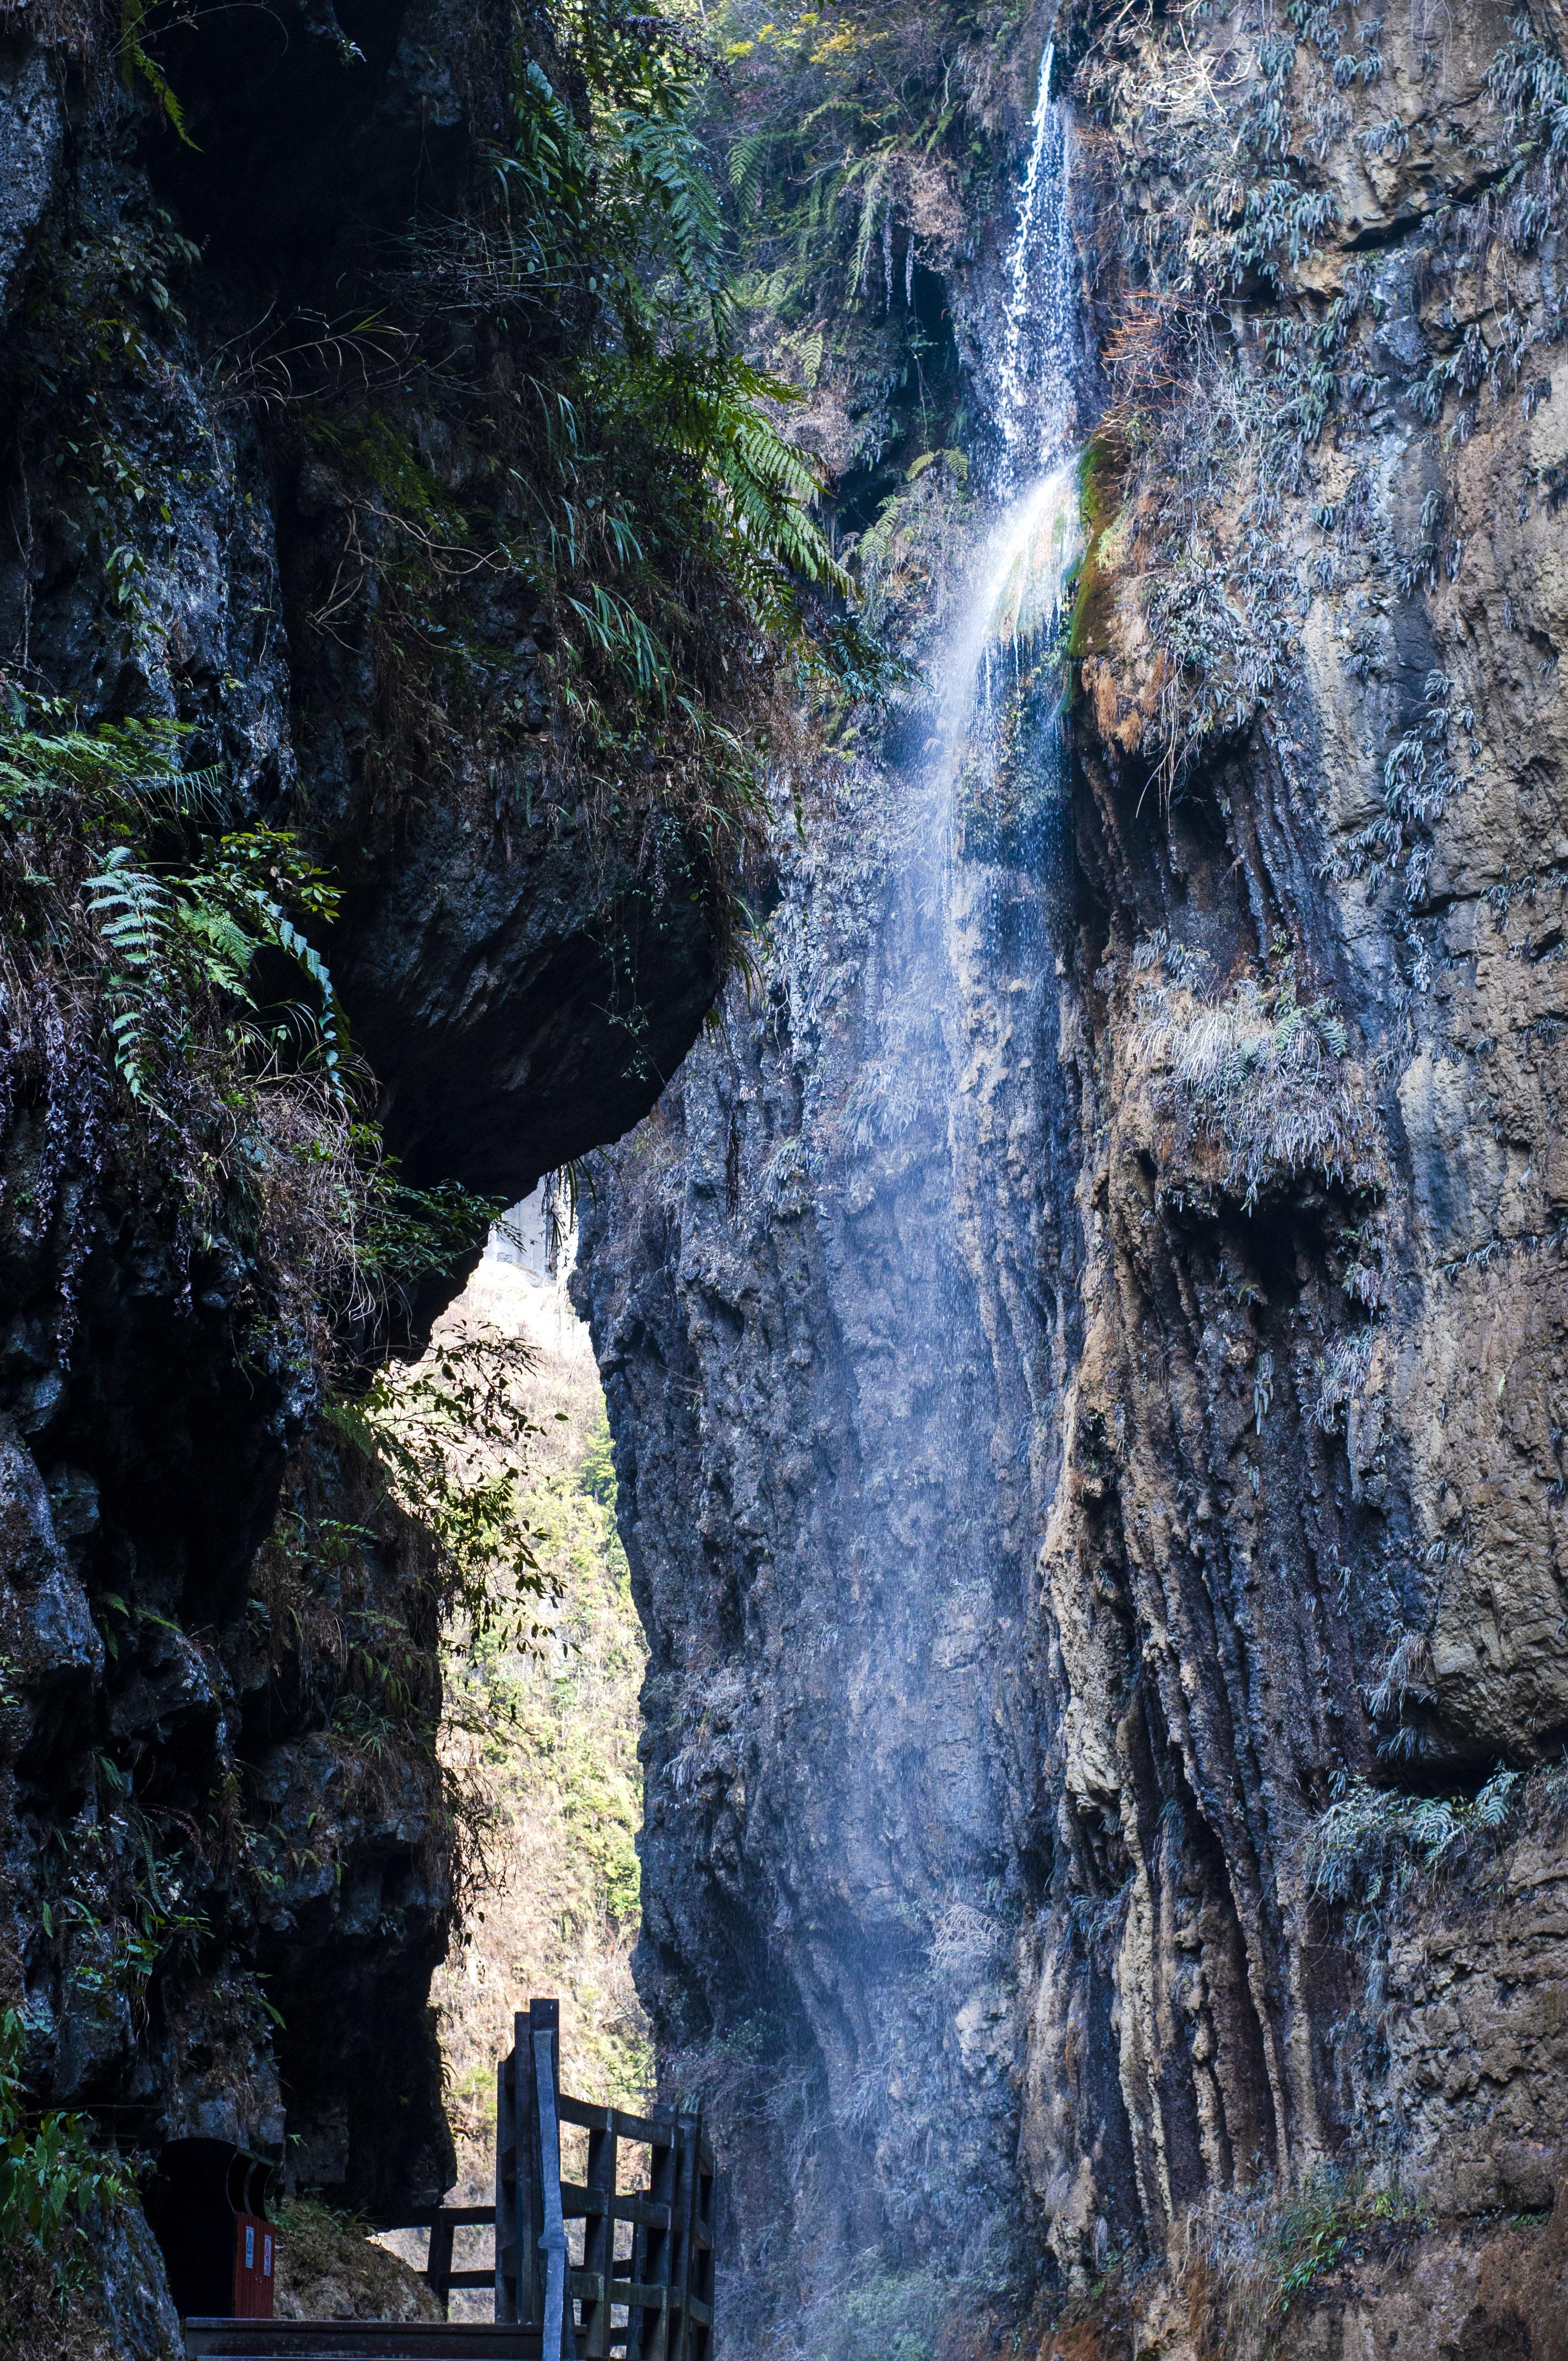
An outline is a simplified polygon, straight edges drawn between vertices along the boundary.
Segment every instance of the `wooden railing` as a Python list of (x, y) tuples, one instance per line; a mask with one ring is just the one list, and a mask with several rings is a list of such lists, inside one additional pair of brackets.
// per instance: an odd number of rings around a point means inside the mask
[[(537, 1999), (514, 2019), (514, 2048), (498, 2070), (497, 2202), (493, 2207), (435, 2208), (387, 2227), (429, 2227), (426, 2278), (445, 2312), (452, 2289), (494, 2288), (495, 2321), (537, 2330), (543, 2361), (600, 2361), (622, 2352), (628, 2361), (709, 2361), (714, 2258), (712, 2151), (698, 2114), (657, 2108), (646, 2116), (584, 2102), (559, 2089), (559, 2004)], [(496, 2230), (493, 2270), (454, 2268), (455, 2231), (490, 2224)], [(579, 2126), (587, 2133), (586, 2178), (580, 2186), (561, 2180), (559, 2125)], [(619, 2186), (624, 2150), (647, 2149), (646, 2180), (635, 2189)], [(582, 2263), (570, 2262), (565, 2224), (584, 2223)]]

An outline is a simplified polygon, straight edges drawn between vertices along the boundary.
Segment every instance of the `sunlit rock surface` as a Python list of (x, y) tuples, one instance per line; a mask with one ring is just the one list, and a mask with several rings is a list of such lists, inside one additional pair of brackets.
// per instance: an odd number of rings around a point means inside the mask
[[(739, 993), (648, 1123), (597, 1164), (581, 1268), (618, 1439), (624, 1534), (652, 1642), (642, 1983), (676, 2079), (707, 2092), (731, 2179), (736, 2320), (759, 2304), (787, 2341), (925, 2333), (957, 2287), (965, 2305), (1085, 2290), (1115, 2257), (1187, 2267), (1234, 2202), (1339, 2166), (1458, 2222), (1552, 2202), (1568, 2079), (1560, 1756), (1568, 1723), (1563, 1553), (1564, 893), (1568, 889), (1563, 479), (1568, 434), (1554, 244), (1488, 212), (1513, 151), (1494, 72), (1512, 12), (1319, 12), (1266, 81), (1258, 11), (1163, 21), (1082, 5), (1069, 12), (1082, 297), (1107, 345), (1162, 215), (1196, 186), (1215, 90), (1288, 97), (1281, 140), (1332, 196), (1299, 261), (1244, 285), (1146, 464), (1107, 382), (1089, 383), (1091, 540), (1070, 642), (1069, 827), (1022, 826), (994, 784), (1038, 781), (1026, 755), (964, 803), (945, 872), (924, 843), (918, 721), (821, 781), (802, 835), (784, 811), (762, 989)], [(1429, 2314), (1358, 2282), (1368, 2353), (1427, 2334), (1479, 2355), (1560, 2322), (1560, 2266), (1500, 2258), (1481, 2303), (1459, 2244)], [(1280, 320), (1316, 335), (1337, 297), (1339, 396), (1288, 466), (1278, 456), (1279, 390), (1259, 357)], [(970, 354), (1000, 350), (1004, 281), (981, 265), (949, 290)], [(967, 577), (953, 544), (914, 592), (952, 615)], [(1519, 365), (1486, 361), (1506, 279)]]

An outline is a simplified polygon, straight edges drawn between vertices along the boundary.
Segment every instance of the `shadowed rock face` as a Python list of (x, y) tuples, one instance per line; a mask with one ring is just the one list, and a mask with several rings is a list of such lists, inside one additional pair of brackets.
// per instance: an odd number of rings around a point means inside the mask
[[(451, 216), (471, 185), (475, 141), (493, 135), (516, 28), (509, 9), (285, 7), (181, 24), (165, 61), (193, 148), (128, 95), (93, 10), (10, 12), (0, 42), (1, 686), (71, 698), (82, 719), (177, 716), (225, 781), (225, 826), (295, 828), (345, 890), (329, 955), (357, 1049), (375, 1071), (388, 1139), (416, 1184), (452, 1179), (513, 1201), (543, 1171), (638, 1118), (685, 1051), (714, 988), (706, 878), (674, 824), (589, 821), (568, 749), (550, 741), (539, 618), (497, 574), (471, 623), (516, 650), (503, 692), (539, 721), (534, 752), (503, 773), (386, 771), (388, 667), (371, 630), (385, 550), (331, 465), (302, 456), (290, 384), (263, 357), (360, 301), (367, 263), (422, 205)], [(427, 1986), (452, 1918), (453, 1833), (432, 1751), (354, 1749), (355, 1653), (389, 1632), (433, 1717), (439, 1698), (433, 1594), (418, 1541), (317, 1428), (318, 1382), (235, 1191), (169, 1177), (169, 1138), (129, 1121), (84, 1008), (23, 991), (8, 965), (0, 983), (0, 1993), (31, 2013), (30, 2081), (41, 2098), (94, 2108), (141, 2146), (195, 2132), (281, 2150), (313, 2184), (370, 2213), (433, 2201), (452, 2177)], [(301, 1572), (286, 1543), (306, 1531), (338, 1535), (337, 1557)], [(373, 349), (362, 394), (334, 414), (362, 429), (378, 398)]]
[[(606, 1372), (633, 1581), (651, 1635), (642, 1983), (673, 2065), (716, 2109), (744, 2258), (731, 2301), (784, 2323), (828, 2289), (862, 2322), (919, 2323), (955, 2271), (975, 2294), (1084, 2283), (1109, 2254), (1177, 2256), (1190, 2209), (1352, 2155), (1461, 2217), (1551, 2194), (1566, 2076), (1560, 1796), (1548, 1772), (1568, 1731), (1563, 1537), (1563, 906), (1568, 884), (1568, 577), (1557, 485), (1568, 455), (1553, 243), (1487, 211), (1518, 130), (1497, 97), (1509, 12), (1483, 6), (1429, 24), (1330, 11), (1287, 66), (1285, 148), (1333, 200), (1299, 256), (1236, 289), (1233, 326), (1185, 357), (1201, 418), (1168, 395), (1149, 466), (1108, 426), (1074, 639), (1070, 850), (1047, 862), (968, 830), (927, 928), (908, 930), (912, 774), (890, 763), (828, 781), (804, 845), (785, 820), (764, 996), (696, 1049), (652, 1118), (598, 1166), (578, 1284)], [(1206, 169), (1184, 93), (1229, 85), (1254, 109), (1271, 95), (1247, 11), (1130, 32), (1113, 11), (1077, 7), (1065, 40), (1084, 113), (1076, 213), (1091, 314), (1104, 343), (1154, 230)], [(1257, 357), (1279, 322), (1322, 325), (1349, 316), (1322, 427), (1274, 468), (1281, 390)], [(939, 1038), (888, 1038), (889, 977), (902, 994), (945, 926)], [(1216, 638), (1167, 629), (1178, 576), (1229, 601)], [(953, 286), (964, 350), (997, 342), (995, 282)], [(1485, 357), (1506, 278), (1525, 356), (1515, 370)], [(926, 1056), (947, 1076), (945, 1122), (908, 1078)], [(1420, 1811), (1437, 1798), (1457, 1831), (1442, 1851)]]

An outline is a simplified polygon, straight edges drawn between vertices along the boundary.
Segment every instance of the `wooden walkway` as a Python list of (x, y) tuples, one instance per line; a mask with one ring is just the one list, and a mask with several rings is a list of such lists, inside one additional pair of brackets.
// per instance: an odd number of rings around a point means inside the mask
[[(540, 1999), (514, 2019), (514, 2048), (499, 2068), (496, 2203), (488, 2207), (437, 2208), (379, 2226), (429, 2230), (426, 2279), (445, 2311), (452, 2289), (493, 2289), (495, 2323), (186, 2320), (187, 2354), (209, 2361), (709, 2361), (714, 2258), (713, 2155), (699, 2114), (657, 2108), (646, 2117), (582, 2101), (560, 2090), (558, 2002)], [(494, 2231), (495, 2260), (488, 2270), (454, 2268), (456, 2231), (487, 2227)], [(569, 2184), (561, 2178), (560, 2127), (576, 2126), (587, 2133), (585, 2180)], [(583, 2223), (581, 2263), (572, 2261), (567, 2223)], [(630, 2189), (620, 2185), (626, 2165), (644, 2176)]]

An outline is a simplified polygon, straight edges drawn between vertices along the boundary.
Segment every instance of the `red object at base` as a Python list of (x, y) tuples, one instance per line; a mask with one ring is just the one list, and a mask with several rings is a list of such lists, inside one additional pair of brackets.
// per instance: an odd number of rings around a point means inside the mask
[(274, 2316), (276, 2233), (273, 2226), (252, 2213), (237, 2213), (235, 2216), (235, 2249), (233, 2306), (235, 2318), (269, 2320)]

